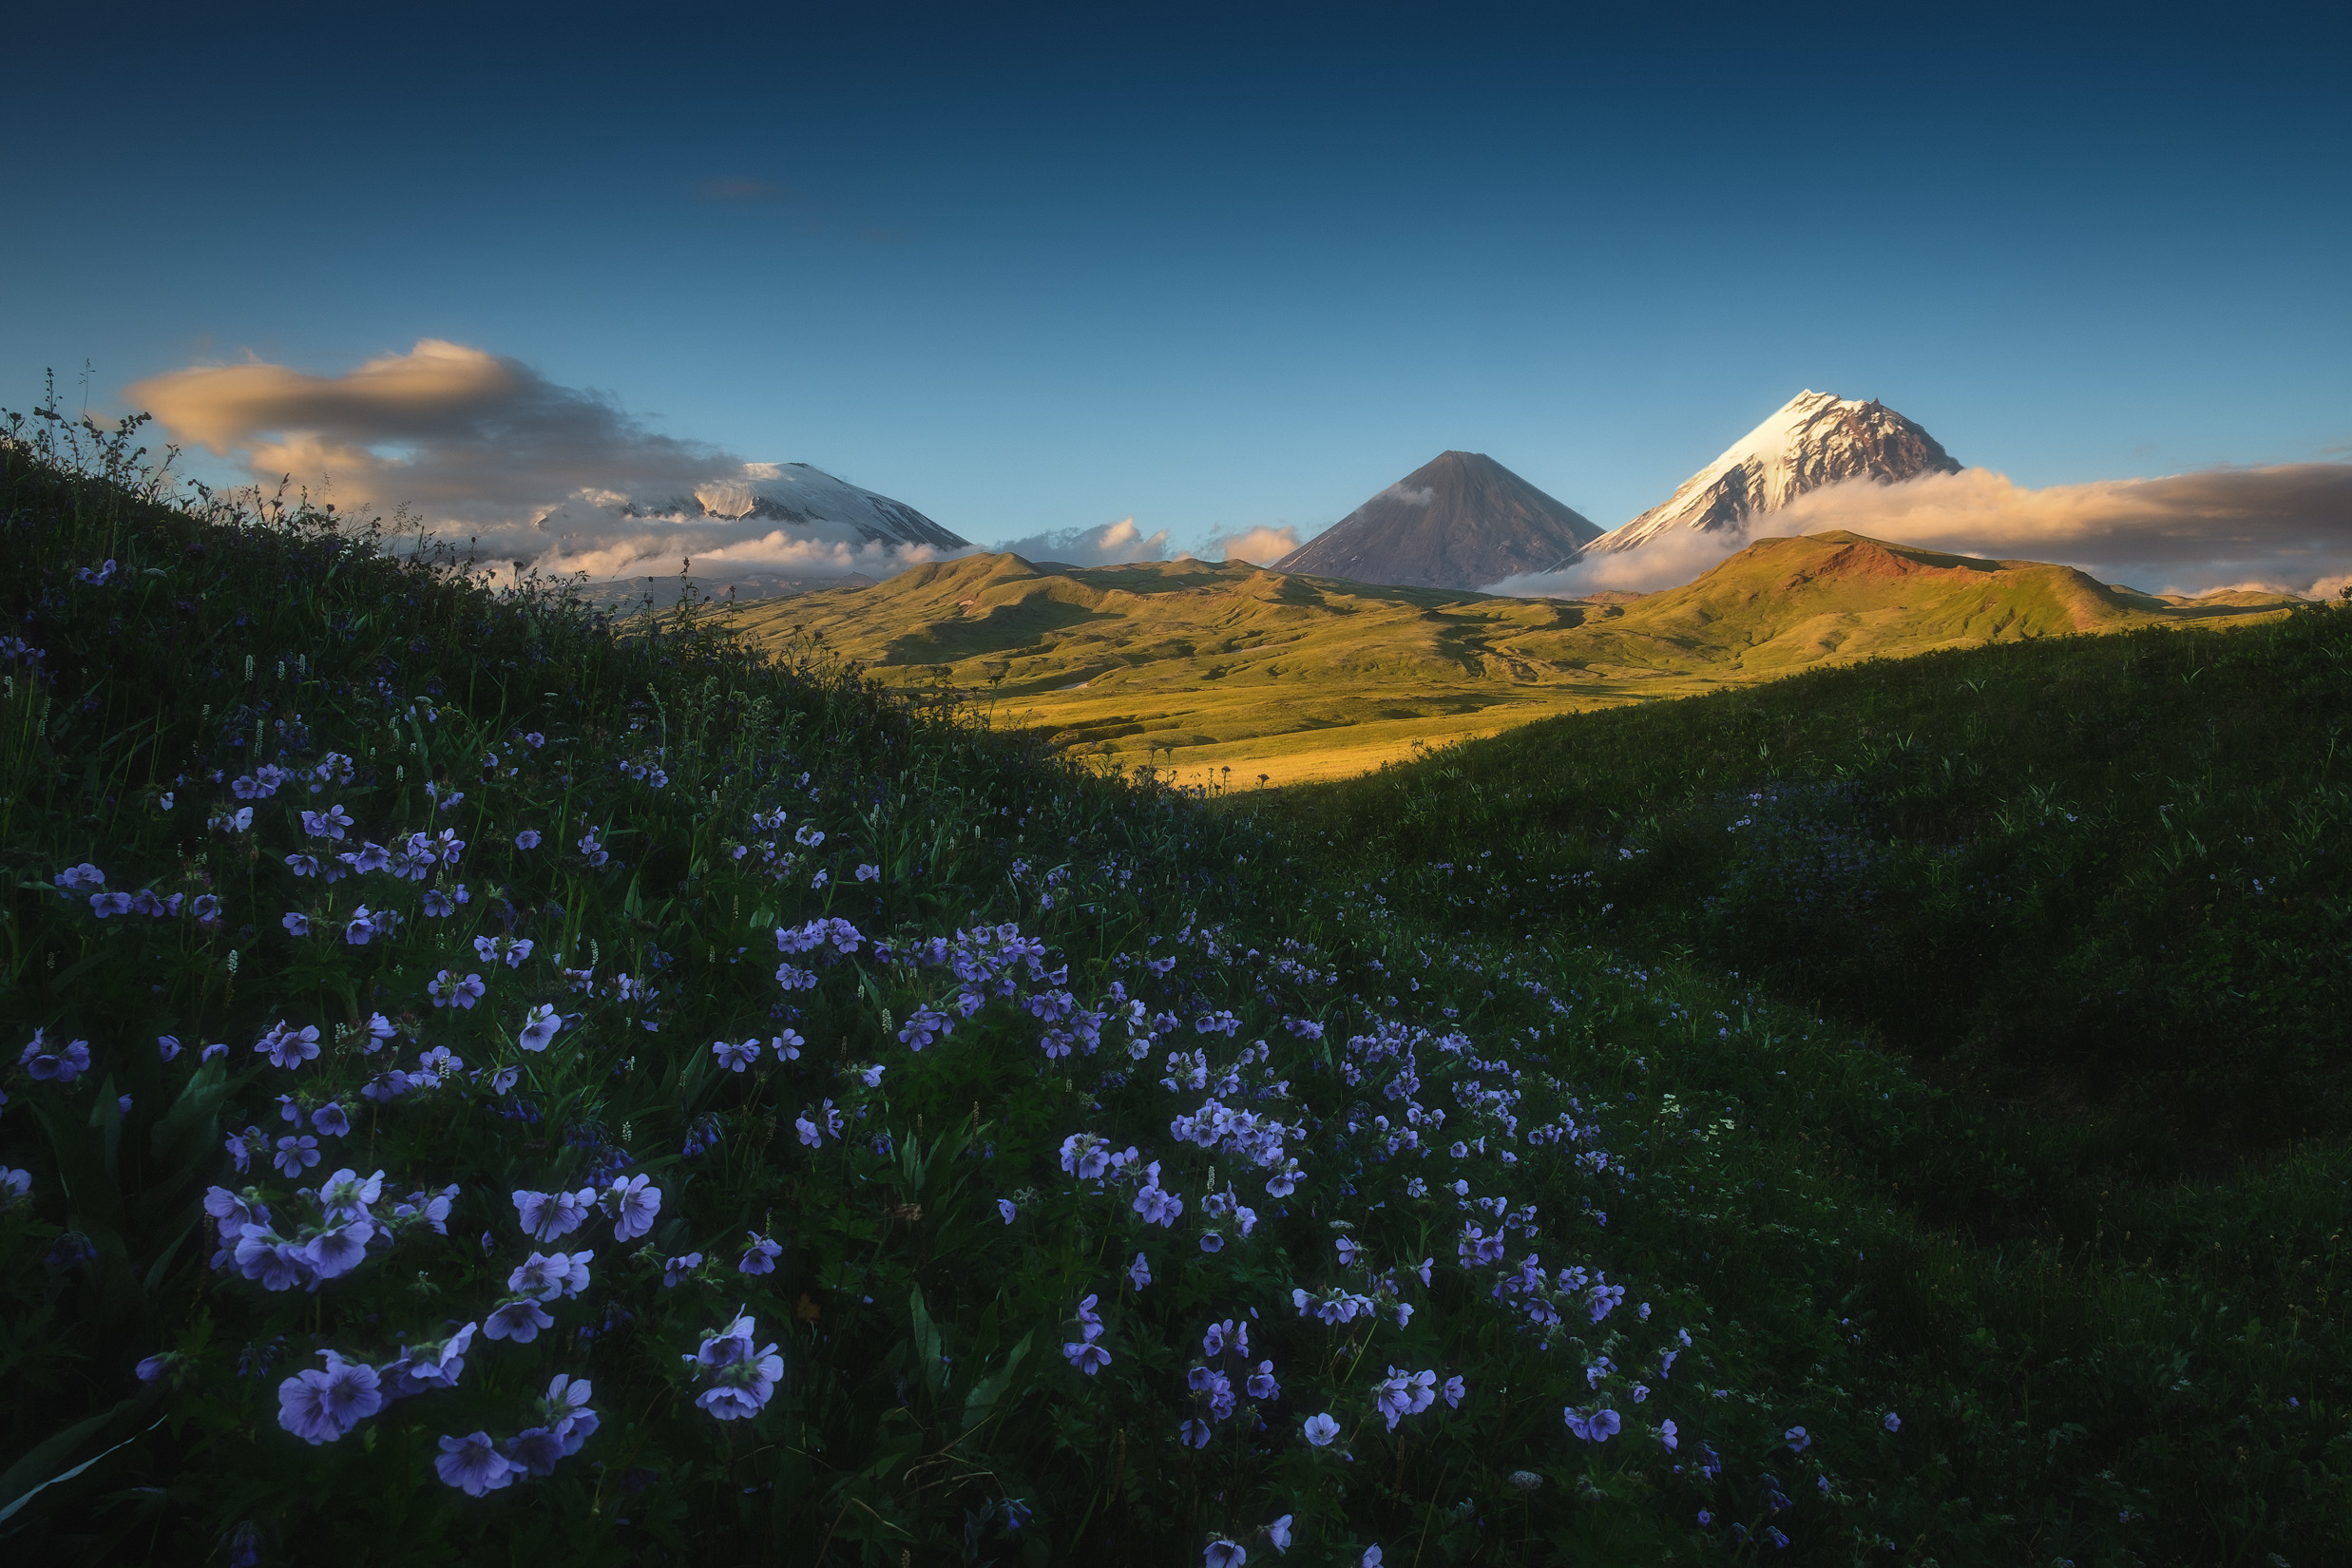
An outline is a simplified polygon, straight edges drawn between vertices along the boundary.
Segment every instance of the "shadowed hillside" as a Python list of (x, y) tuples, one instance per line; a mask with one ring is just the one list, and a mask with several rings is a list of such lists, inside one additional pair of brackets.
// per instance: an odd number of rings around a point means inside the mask
[(1041, 728), (1055, 743), (1119, 764), (1173, 767), (1184, 777), (1282, 782), (1356, 774), (1426, 745), (1488, 734), (1533, 719), (1776, 677), (1807, 667), (1959, 646), (2152, 625), (2229, 623), (2284, 614), (2288, 599), (2243, 593), (2182, 602), (2103, 585), (2071, 567), (1949, 555), (1841, 533), (1760, 541), (1684, 587), (1619, 603), (1502, 598), (1457, 590), (1383, 586), (1195, 560), (1085, 568), (1033, 564), (1010, 555), (972, 557), (919, 567), (874, 588), (817, 593), (734, 609), (728, 621), (771, 646), (811, 632), (890, 684), (985, 693), (999, 722)]

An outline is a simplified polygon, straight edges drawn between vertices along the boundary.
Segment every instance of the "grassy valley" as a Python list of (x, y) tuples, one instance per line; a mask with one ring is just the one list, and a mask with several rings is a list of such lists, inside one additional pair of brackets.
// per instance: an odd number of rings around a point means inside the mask
[[(2335, 755), (2349, 617), (2319, 607), (2237, 632), (2056, 638), (1832, 669), (1694, 700), (1562, 717), (1333, 789), (1207, 802), (873, 682), (773, 626), (757, 644), (693, 607), (625, 623), (536, 583), (502, 592), (333, 517), (172, 499), (115, 436), (49, 419), (0, 443), (0, 557), (18, 594), (0, 686), (0, 1525), (24, 1554), (77, 1562), (999, 1563), (2308, 1563), (2352, 1544), (2352, 1261), (2333, 1042), (2345, 889)], [(1139, 614), (1071, 575), (996, 561), (945, 566), (915, 586), (954, 598), (892, 634), (956, 669)], [(1182, 564), (1136, 570), (1136, 600), (1195, 599), (1166, 621), (1169, 660), (1254, 653), (1181, 644), (1207, 606), (1303, 632), (1349, 618), (1331, 585)], [(1370, 597), (1439, 648), (1487, 615), (1492, 646), (1578, 633), (1558, 605)], [(2019, 1011), (1980, 987), (2062, 969), (2069, 1029), (2015, 1041)], [(1729, 613), (1634, 605), (1700, 649)], [(2179, 984), (2111, 1028), (2112, 998), (2178, 968)], [(2189, 1006), (2200, 972), (2259, 1030)], [(2266, 1126), (2278, 1074), (2309, 1111)], [(1921, 978), (1914, 1020), (1872, 967)], [(2174, 1006), (2195, 1026), (2129, 1041)]]
[(1033, 564), (1010, 556), (976, 557), (922, 567), (878, 586), (755, 602), (728, 613), (726, 622), (764, 646), (813, 636), (899, 689), (972, 693), (1000, 726), (1034, 728), (1057, 748), (1119, 766), (1155, 766), (1189, 782), (1248, 787), (1348, 776), (1433, 746), (1561, 714), (1692, 695), (1824, 666), (1949, 647), (2153, 626), (2231, 623), (2282, 615), (2288, 600), (2243, 592), (2184, 602), (2103, 585), (2068, 567), (1949, 556), (1841, 534), (1761, 541), (1684, 587), (1616, 603), (1519, 600), (1446, 590), (1382, 587), (1191, 560), (1083, 569)]

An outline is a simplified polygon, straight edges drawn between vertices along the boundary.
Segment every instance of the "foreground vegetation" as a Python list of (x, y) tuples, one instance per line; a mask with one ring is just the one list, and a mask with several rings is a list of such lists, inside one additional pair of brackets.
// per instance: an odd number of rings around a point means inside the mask
[(0, 1112), (0, 1309), (8, 1390), (0, 1532), (78, 1561), (449, 1561), (561, 1550), (583, 1561), (1412, 1563), (1416, 1561), (2160, 1562), (2325, 1558), (2347, 1515), (2342, 1159), (2319, 1142), (2219, 1187), (2081, 1189), (2060, 1241), (1988, 1242), (1922, 1207), (1932, 1187), (2009, 1178), (1973, 1100), (1697, 959), (1604, 947), (1573, 911), (1507, 923), (1450, 905), (1413, 844), (1371, 859), (1365, 816), (1291, 823), (1088, 773), (947, 711), (910, 708), (807, 653), (774, 659), (716, 634), (692, 605), (629, 636), (538, 584), (502, 593), (302, 508), (167, 502), (125, 446), (50, 418), (16, 424), (0, 452), (0, 556), (20, 591), (0, 698), (9, 1101)]

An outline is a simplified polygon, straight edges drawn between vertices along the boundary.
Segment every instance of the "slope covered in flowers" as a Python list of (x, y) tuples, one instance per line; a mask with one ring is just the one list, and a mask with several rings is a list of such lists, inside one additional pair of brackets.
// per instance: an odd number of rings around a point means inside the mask
[[(10, 857), (0, 1232), (9, 1392), (0, 1524), (85, 1560), (449, 1561), (559, 1550), (583, 1561), (1377, 1562), (2004, 1557), (2024, 1532), (1997, 1493), (2017, 1446), (1985, 1425), (1977, 1375), (1883, 1346), (1874, 1312), (1932, 1294), (1951, 1259), (1883, 1202), (1867, 1172), (1941, 1104), (1894, 1066), (1785, 1016), (1562, 941), (1474, 940), (1406, 921), (1246, 819), (1148, 787), (1084, 776), (945, 715), (911, 710), (818, 662), (755, 659), (680, 614), (623, 634), (552, 592), (496, 591), (311, 512), (163, 504), (117, 444), (77, 455), (20, 426), (0, 456), (0, 558), (16, 591), (0, 700), (0, 844)], [(2065, 1472), (2075, 1539), (2130, 1543), (2152, 1506), (2140, 1477)]]

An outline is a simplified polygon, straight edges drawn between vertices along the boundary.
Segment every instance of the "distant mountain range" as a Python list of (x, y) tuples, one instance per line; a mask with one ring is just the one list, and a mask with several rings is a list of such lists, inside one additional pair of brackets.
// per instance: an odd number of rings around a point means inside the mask
[(1876, 402), (1847, 400), (1806, 390), (1681, 485), (1665, 502), (1609, 532), (1483, 454), (1449, 450), (1384, 490), (1275, 564), (1275, 569), (1390, 585), (1476, 589), (1517, 576), (1562, 569), (1588, 556), (1634, 550), (1680, 536), (1735, 531), (1816, 488), (1854, 478), (1891, 483), (1937, 472), (1959, 472), (1960, 467), (1922, 427)]
[(1572, 557), (1603, 532), (1597, 525), (1482, 453), (1448, 450), (1369, 499), (1340, 522), (1273, 564), (1276, 570), (1395, 585), (1450, 588), (1473, 587), (1514, 575), (1545, 569), (1564, 557)]

